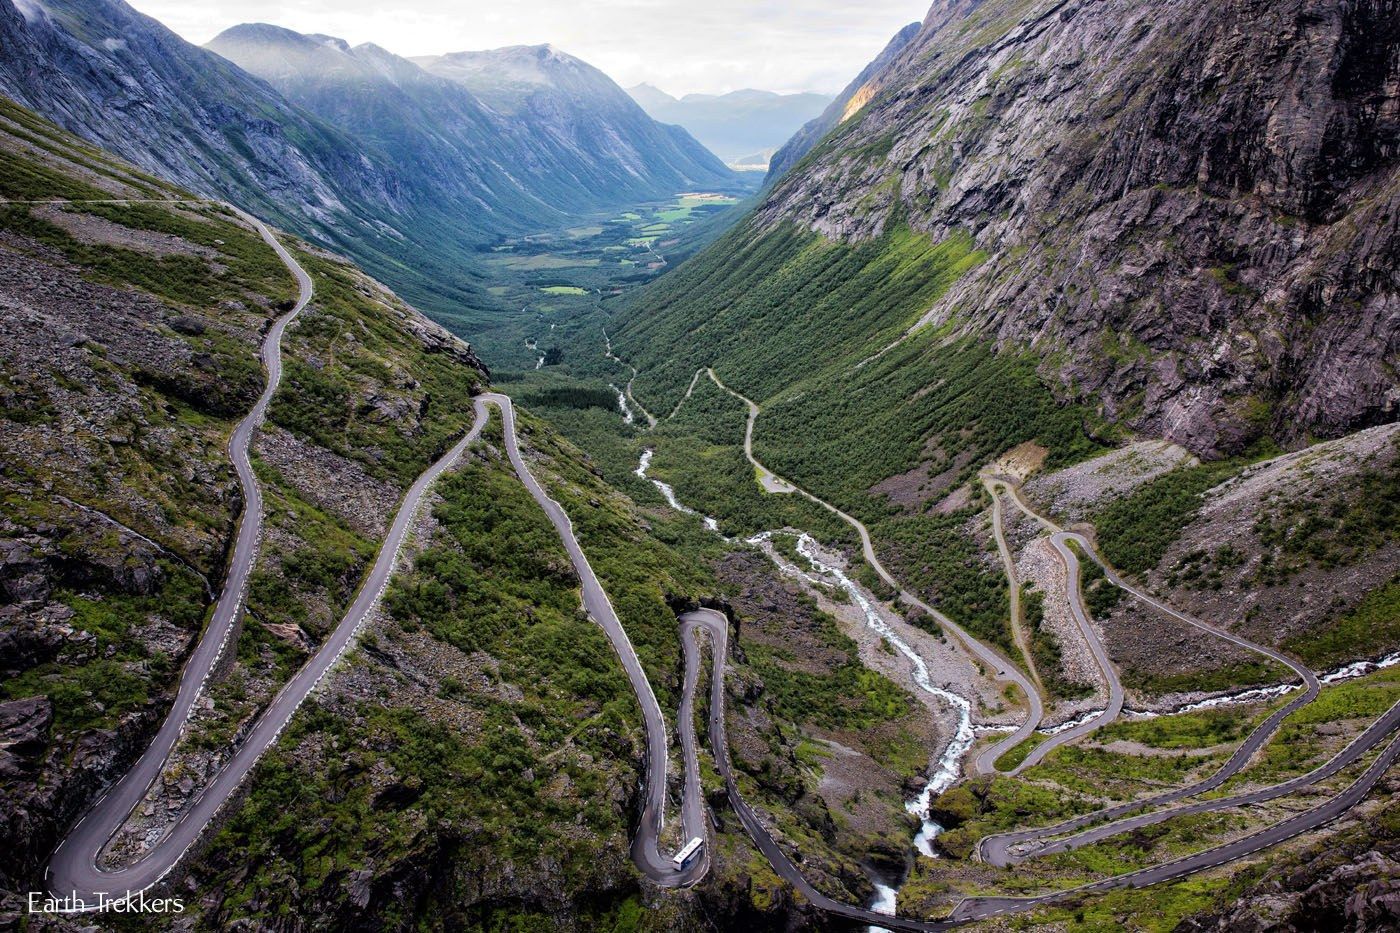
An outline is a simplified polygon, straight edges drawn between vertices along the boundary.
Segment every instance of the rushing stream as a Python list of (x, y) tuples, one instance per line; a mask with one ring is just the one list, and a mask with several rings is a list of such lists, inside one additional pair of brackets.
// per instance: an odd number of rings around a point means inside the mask
[(639, 465), (634, 474), (643, 479), (647, 479), (657, 487), (670, 507), (685, 514), (696, 515), (700, 517), (705, 528), (719, 534), (718, 522), (713, 518), (699, 513), (680, 502), (676, 496), (672, 486), (662, 481), (647, 476), (647, 472), (650, 466), (654, 453), (653, 449), (648, 448), (642, 453)]
[[(634, 414), (631, 409), (624, 392), (615, 385), (611, 384), (609, 386), (617, 395), (619, 408), (625, 424), (633, 424), (635, 420)], [(647, 451), (644, 456), (650, 455), (650, 451)]]
[[(863, 613), (865, 625), (910, 662), (915, 685), (951, 707), (957, 715), (958, 727), (921, 792), (906, 804), (906, 809), (921, 821), (921, 828), (914, 838), (914, 846), (924, 857), (937, 858), (931, 843), (944, 828), (929, 817), (932, 798), (953, 786), (962, 773), (962, 760), (975, 742), (976, 731), (971, 721), (971, 704), (966, 698), (934, 684), (924, 659), (890, 626), (860, 586), (837, 567), (821, 559), (816, 541), (807, 533), (797, 533), (797, 552), (811, 565), (810, 573), (784, 559), (771, 545), (775, 533), (770, 531), (751, 536), (746, 543), (757, 545), (769, 544), (766, 552), (784, 574), (819, 584), (836, 583)], [(672, 485), (647, 476), (655, 449), (643, 450), (635, 475), (654, 484), (672, 509), (701, 518), (705, 528), (719, 535), (718, 521), (679, 502)], [(1192, 703), (1174, 712), (1184, 712), (1276, 697), (1297, 688), (1293, 685), (1276, 685)], [(1322, 683), (1332, 683), (1400, 664), (1400, 651), (1373, 662), (1356, 662), (1322, 676)], [(873, 879), (876, 894), (869, 909), (882, 914), (895, 915), (898, 887)], [(1091, 710), (1054, 728), (1038, 730), (1050, 736), (1102, 714), (1101, 710)], [(617, 394), (624, 423), (632, 424), (635, 419), (623, 390), (610, 386)], [(872, 933), (883, 928), (871, 926)]]
[(919, 688), (952, 707), (958, 718), (957, 730), (946, 748), (928, 782), (917, 797), (905, 804), (909, 812), (920, 819), (922, 826), (914, 841), (916, 847), (924, 856), (935, 857), (931, 842), (944, 828), (928, 817), (932, 798), (952, 786), (961, 774), (962, 760), (975, 741), (975, 734), (971, 721), (971, 703), (964, 697), (935, 685), (924, 660), (885, 620), (863, 590), (840, 569), (825, 563), (818, 557), (815, 540), (805, 533), (798, 537), (797, 551), (809, 562), (816, 573), (833, 578), (861, 610), (868, 626), (911, 663), (915, 682)]
[[(911, 663), (914, 681), (920, 689), (949, 705), (957, 716), (957, 729), (921, 792), (906, 804), (906, 809), (920, 820), (921, 827), (914, 840), (916, 850), (929, 858), (936, 857), (931, 842), (944, 828), (928, 816), (932, 799), (950, 787), (961, 776), (963, 759), (975, 741), (975, 733), (971, 720), (971, 705), (967, 699), (934, 684), (925, 661), (886, 621), (860, 586), (840, 569), (824, 561), (818, 553), (816, 541), (807, 533), (797, 534), (797, 552), (811, 565), (810, 573), (786, 561), (774, 550), (769, 555), (784, 574), (817, 583), (835, 582), (861, 611), (867, 626)], [(654, 449), (645, 449), (634, 474), (653, 483), (671, 507), (683, 513), (699, 516), (707, 529), (719, 533), (718, 523), (712, 517), (702, 515), (679, 501), (670, 485), (647, 475), (654, 453)], [(877, 895), (870, 909), (892, 915), (895, 911), (897, 888), (875, 880)], [(771, 542), (774, 532), (769, 531), (748, 538), (747, 543), (755, 545)], [(632, 421), (624, 396), (619, 392), (619, 401), (626, 421)]]
[[(1299, 684), (1280, 684), (1266, 687), (1254, 688), (1190, 703), (1169, 709), (1165, 713), (1142, 710), (1125, 710), (1126, 714), (1139, 718), (1155, 718), (1161, 715), (1172, 715), (1225, 706), (1247, 704), (1275, 698), (1299, 689)], [(1356, 678), (1375, 671), (1386, 669), (1400, 664), (1400, 651), (1374, 661), (1364, 660), (1351, 663), (1321, 675), (1319, 679), (1321, 684), (1328, 685)]]

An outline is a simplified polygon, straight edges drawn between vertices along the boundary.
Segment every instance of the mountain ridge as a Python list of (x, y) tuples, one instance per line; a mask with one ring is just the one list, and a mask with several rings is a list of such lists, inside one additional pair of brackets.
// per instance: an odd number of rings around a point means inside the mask
[(820, 139), (843, 119), (851, 101), (863, 93), (872, 93), (875, 87), (872, 83), (886, 66), (920, 32), (921, 24), (914, 21), (897, 32), (880, 52), (832, 101), (822, 112), (799, 128), (772, 156), (764, 185), (771, 185), (801, 159)]
[(832, 96), (810, 92), (784, 94), (749, 88), (718, 94), (689, 93), (677, 98), (647, 84), (640, 84), (625, 91), (652, 117), (663, 123), (683, 126), (730, 165), (741, 164), (746, 156), (776, 150), (796, 131), (830, 102)]
[[(0, 31), (7, 53), (0, 61), (0, 92), (145, 169), (204, 194), (231, 199), (283, 226), (346, 253), (436, 316), (469, 324), (498, 309), (475, 251), (503, 237), (545, 229), (586, 208), (609, 209), (695, 187), (726, 186), (733, 176), (686, 135), (654, 124), (637, 111), (631, 122), (597, 134), (593, 150), (550, 131), (546, 117), (525, 121), (505, 118), (460, 87), (370, 44), (356, 48), (327, 36), (291, 43), (292, 32), (271, 27), (242, 31), (241, 49), (257, 42), (281, 43), (277, 50), (315, 58), (328, 69), (315, 93), (299, 103), (214, 51), (192, 45), (120, 0), (42, 0), (19, 7), (11, 0), (0, 0)], [(334, 73), (354, 76), (338, 107), (332, 102)], [(289, 54), (272, 76), (283, 84), (294, 77)], [(658, 155), (656, 172), (638, 152)]]
[(1266, 11), (1247, 3), (1175, 2), (1151, 18), (1123, 3), (1093, 6), (1072, 0), (1024, 5), (986, 1), (936, 4), (917, 33), (867, 80), (868, 94), (784, 175), (779, 158), (768, 194), (751, 221), (758, 239), (790, 223), (838, 243), (870, 243), (906, 225), (939, 243), (968, 235), (987, 258), (909, 323), (985, 338), (1007, 352), (1032, 351), (1060, 396), (1095, 402), (1102, 417), (1215, 458), (1237, 452), (1263, 437), (1291, 445), (1391, 420), (1400, 412), (1395, 373), (1400, 346), (1400, 293), (1393, 259), (1400, 246), (1400, 102), (1395, 23), (1378, 0), (1341, 12), (1304, 0)]

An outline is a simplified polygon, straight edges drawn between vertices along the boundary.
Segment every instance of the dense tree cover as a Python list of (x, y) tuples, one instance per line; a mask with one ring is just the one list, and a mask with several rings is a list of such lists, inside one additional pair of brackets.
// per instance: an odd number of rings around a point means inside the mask
[[(836, 243), (790, 226), (736, 228), (703, 254), (646, 288), (616, 330), (614, 345), (642, 371), (633, 387), (656, 412), (671, 411), (700, 365), (712, 365), (725, 383), (764, 406), (754, 432), (755, 455), (769, 468), (866, 522), (891, 572), (980, 637), (1011, 650), (1005, 581), (982, 562), (969, 526), (977, 508), (936, 509), (939, 501), (1007, 448), (1032, 439), (1049, 448), (1048, 466), (1063, 465), (1101, 449), (1085, 429), (1102, 427), (1085, 408), (1059, 403), (1037, 375), (1035, 360), (956, 336), (951, 326), (904, 335), (950, 285), (982, 259), (968, 236), (954, 236), (940, 243), (897, 224), (872, 242)], [(826, 536), (841, 532), (824, 516), (760, 492), (736, 447), (743, 437), (745, 407), (715, 397), (703, 378), (674, 421), (660, 427), (655, 474), (673, 483), (689, 504), (740, 528), (775, 527), (779, 518)], [(878, 483), (907, 472), (912, 487), (939, 478), (923, 502), (901, 505), (873, 490)]]
[(1143, 573), (1157, 566), (1184, 529), (1199, 512), (1202, 494), (1240, 471), (1248, 462), (1240, 460), (1229, 460), (1171, 471), (1139, 487), (1131, 493), (1104, 506), (1093, 518), (1101, 552), (1110, 564), (1127, 573)]
[(949, 515), (932, 512), (890, 520), (872, 528), (882, 555), (889, 561), (891, 571), (904, 585), (922, 594), (929, 603), (962, 625), (978, 639), (994, 644), (1011, 657), (1019, 656), (1009, 626), (1009, 598), (1005, 576), (981, 560), (974, 539), (966, 533), (964, 526), (973, 513), (965, 508)]
[(1077, 541), (1071, 540), (1068, 545), (1078, 559), (1080, 578), (1080, 589), (1086, 609), (1091, 617), (1101, 621), (1115, 608), (1121, 604), (1127, 592), (1108, 580), (1105, 570), (1087, 554)]
[(550, 386), (532, 391), (520, 401), (531, 408), (571, 408), (576, 409), (597, 408), (614, 412), (618, 411), (618, 402), (616, 394), (611, 389), (580, 384), (565, 386)]
[(788, 527), (808, 531), (827, 542), (855, 544), (855, 536), (850, 527), (828, 511), (800, 496), (768, 494), (756, 482), (754, 469), (743, 453), (743, 441), (748, 414), (746, 406), (703, 376), (673, 419), (660, 425), (647, 442), (656, 449), (651, 476), (670, 482), (686, 505), (718, 518), (725, 534), (746, 535)]
[(896, 339), (952, 282), (983, 259), (966, 234), (936, 244), (927, 236), (899, 226), (875, 241), (856, 245), (835, 243), (788, 225), (765, 231), (743, 224), (723, 236), (715, 245), (643, 291), (615, 333), (614, 346), (642, 372), (636, 387), (650, 407), (667, 410), (679, 400), (696, 366), (724, 362), (723, 375), (733, 376), (747, 394), (760, 400), (800, 380), (822, 363), (875, 352)]
[(878, 482), (928, 462), (931, 476), (952, 469), (944, 484), (950, 491), (999, 454), (1023, 441), (1036, 440), (1050, 449), (1046, 467), (1067, 464), (1102, 449), (1084, 433), (1089, 412), (1077, 406), (1059, 404), (1037, 377), (1030, 359), (997, 353), (970, 339), (949, 340), (949, 335), (929, 328), (864, 366), (827, 371), (784, 393), (763, 408), (755, 433), (755, 450), (764, 462), (869, 521), (896, 514), (899, 508), (870, 489)]
[(691, 598), (714, 590), (699, 554), (719, 552), (720, 541), (692, 522), (682, 531), (668, 533), (665, 541), (654, 539), (629, 502), (586, 467), (583, 454), (527, 412), (516, 411), (521, 444), (531, 452), (532, 468), (547, 490), (568, 512), (578, 539), (625, 628), (664, 708), (673, 708), (679, 686), (680, 654), (677, 646), (675, 614), (668, 600), (674, 597)]

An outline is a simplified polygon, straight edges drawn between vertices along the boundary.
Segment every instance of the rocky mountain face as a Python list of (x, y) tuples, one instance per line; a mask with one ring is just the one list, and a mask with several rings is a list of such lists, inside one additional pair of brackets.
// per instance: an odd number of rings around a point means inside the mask
[(939, 240), (969, 234), (988, 258), (928, 309), (921, 322), (979, 335), (1009, 352), (1032, 347), (1062, 395), (1094, 402), (1105, 416), (1212, 457), (1238, 450), (1263, 434), (1291, 444), (1392, 420), (1400, 403), (1400, 275), (1400, 17), (1393, 2), (1186, 0), (1149, 8), (1127, 2), (938, 0), (913, 38), (862, 85), (870, 97), (813, 150), (803, 168), (781, 177), (755, 219), (761, 229), (794, 223), (843, 241), (864, 242), (902, 223)]
[[(334, 39), (305, 37), (268, 27), (247, 27), (223, 36), (216, 47), (268, 78), (256, 77), (221, 54), (194, 46), (119, 0), (0, 0), (0, 92), (148, 171), (204, 194), (228, 198), (262, 216), (354, 258), (440, 317), (495, 305), (481, 285), (475, 249), (504, 235), (533, 231), (579, 209), (628, 203), (731, 180), (727, 169), (682, 132), (656, 125), (599, 73), (614, 94), (590, 117), (593, 98), (581, 97), (557, 120), (503, 114), (459, 87), (372, 46), (352, 51)], [(627, 121), (614, 118), (617, 97), (630, 108)]]
[(489, 223), (501, 229), (628, 202), (668, 196), (680, 190), (731, 185), (729, 171), (690, 137), (649, 120), (602, 72), (549, 46), (514, 48), (409, 61), (371, 44), (353, 47), (334, 37), (306, 36), (263, 23), (233, 27), (212, 40), (207, 47), (268, 82), (290, 100), (352, 136), (360, 146), (385, 150), (395, 163), (415, 166), (409, 184), (424, 191), (424, 198), (471, 206), (475, 213), (505, 214)]
[(735, 182), (731, 172), (685, 130), (653, 121), (617, 84), (596, 68), (550, 45), (520, 46), (415, 59), (426, 71), (461, 85), (510, 120), (534, 126), (540, 159), (576, 160), (580, 167), (566, 172), (560, 184), (578, 186), (580, 190), (604, 192), (651, 183), (650, 195), (663, 196), (694, 187), (733, 189)]
[(660, 122), (681, 125), (729, 165), (763, 166), (774, 151), (810, 120), (815, 118), (833, 100), (830, 95), (811, 93), (780, 94), (769, 91), (745, 89), (720, 95), (687, 94), (678, 99), (648, 84), (628, 88), (627, 93), (652, 117)]
[(920, 23), (910, 23), (898, 32), (875, 59), (829, 103), (821, 113), (804, 124), (776, 150), (769, 163), (767, 182), (770, 184), (780, 178), (831, 130), (866, 103), (881, 86), (880, 81), (892, 59), (907, 46), (920, 31)]
[[(387, 157), (360, 151), (348, 137), (287, 101), (270, 86), (218, 56), (188, 44), (154, 20), (115, 0), (65, 0), (19, 5), (0, 1), (0, 31), (6, 52), (0, 63), (0, 92), (153, 174), (203, 194), (229, 198), (264, 217), (326, 242), (355, 245), (366, 259), (392, 257), (414, 234), (405, 179)], [(438, 254), (428, 243), (428, 257)]]

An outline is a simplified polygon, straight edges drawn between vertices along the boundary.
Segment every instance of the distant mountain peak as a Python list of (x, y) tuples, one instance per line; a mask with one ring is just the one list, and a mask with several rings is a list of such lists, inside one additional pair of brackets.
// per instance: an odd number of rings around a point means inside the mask
[(655, 120), (684, 127), (731, 166), (742, 165), (749, 169), (767, 164), (766, 154), (785, 143), (794, 132), (822, 112), (832, 98), (828, 95), (807, 92), (784, 94), (768, 90), (745, 88), (721, 94), (689, 93), (678, 99), (646, 82), (628, 89), (628, 94)]
[(306, 37), (316, 41), (326, 46), (335, 48), (342, 52), (351, 53), (351, 48), (346, 40), (336, 37), (319, 34), (310, 34)]
[(224, 30), (211, 40), (210, 45), (223, 41), (308, 44), (315, 42), (322, 43), (333, 38), (328, 36), (308, 36), (284, 27), (262, 22), (249, 22), (235, 25)]

